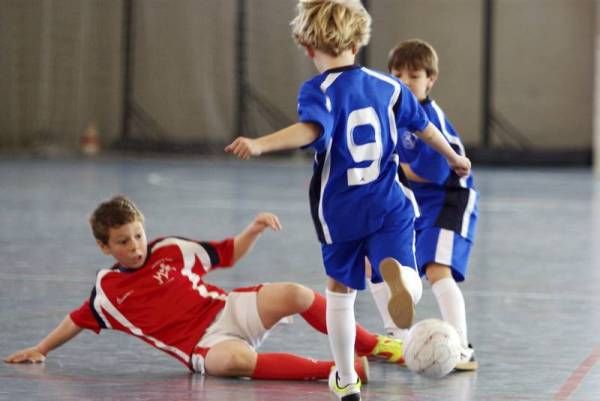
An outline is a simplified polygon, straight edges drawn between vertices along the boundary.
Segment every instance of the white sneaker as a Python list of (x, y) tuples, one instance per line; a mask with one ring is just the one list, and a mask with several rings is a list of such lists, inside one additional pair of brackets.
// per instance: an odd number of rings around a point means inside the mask
[(405, 341), (408, 331), (408, 329), (390, 328), (386, 328), (385, 331), (386, 335), (393, 338), (401, 341)]
[(337, 369), (333, 368), (330, 373), (329, 378), (329, 388), (340, 401), (361, 401), (360, 391), (361, 385), (361, 381), (358, 377), (356, 383), (350, 384), (343, 386), (343, 387), (339, 385), (339, 377), (337, 371)]
[(470, 343), (467, 348), (462, 348), (460, 356), (459, 361), (455, 367), (455, 370), (460, 371), (473, 371), (478, 369), (479, 365), (475, 358), (475, 354), (473, 348)]

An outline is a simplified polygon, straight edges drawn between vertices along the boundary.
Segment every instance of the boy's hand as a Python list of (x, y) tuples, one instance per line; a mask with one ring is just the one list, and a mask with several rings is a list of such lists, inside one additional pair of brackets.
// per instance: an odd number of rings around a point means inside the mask
[(233, 265), (234, 264), (246, 255), (262, 232), (268, 228), (278, 231), (282, 228), (277, 216), (271, 213), (263, 212), (256, 216), (254, 220), (239, 234), (234, 239)]
[(282, 229), (281, 224), (277, 216), (271, 213), (267, 212), (262, 212), (256, 216), (251, 226), (252, 231), (259, 233), (263, 232), (266, 228), (270, 228), (275, 231), (278, 231)]
[(232, 143), (225, 147), (225, 152), (232, 153), (239, 158), (246, 160), (253, 156), (260, 156), (261, 152), (256, 140), (240, 136), (235, 139)]
[(467, 176), (470, 174), (471, 164), (470, 160), (466, 157), (458, 155), (448, 162), (450, 166), (459, 177)]
[(16, 352), (5, 358), (3, 362), (10, 363), (39, 363), (45, 361), (46, 357), (43, 353), (39, 351), (37, 347), (31, 347)]

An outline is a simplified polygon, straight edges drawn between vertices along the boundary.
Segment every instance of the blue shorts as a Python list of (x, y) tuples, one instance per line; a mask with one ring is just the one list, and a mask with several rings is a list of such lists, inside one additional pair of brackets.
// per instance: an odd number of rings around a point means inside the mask
[(387, 257), (394, 257), (401, 265), (410, 267), (416, 270), (414, 220), (412, 215), (407, 216), (402, 213), (391, 213), (386, 218), (383, 226), (377, 231), (359, 240), (349, 241), (330, 244), (321, 244), (323, 259), (327, 275), (350, 288), (361, 290), (365, 289), (365, 257), (368, 257), (372, 265), (372, 282), (378, 283), (383, 281), (378, 269), (380, 262)]
[(416, 237), (416, 256), (421, 277), (426, 274), (425, 265), (432, 263), (437, 263), (451, 267), (453, 278), (458, 282), (464, 281), (467, 272), (469, 255), (472, 247), (472, 242), (453, 231), (436, 227), (432, 227), (417, 231)]

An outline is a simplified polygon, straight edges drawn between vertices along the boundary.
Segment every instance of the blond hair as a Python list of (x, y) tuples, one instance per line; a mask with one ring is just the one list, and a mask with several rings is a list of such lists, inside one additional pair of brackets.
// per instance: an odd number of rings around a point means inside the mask
[(292, 35), (298, 45), (306, 46), (336, 57), (346, 50), (357, 49), (369, 43), (371, 28), (371, 17), (359, 0), (300, 0), (297, 6), (297, 16), (291, 21)]
[(437, 76), (439, 72), (438, 59), (436, 51), (428, 42), (418, 39), (411, 39), (402, 42), (390, 51), (388, 58), (388, 70), (392, 72), (392, 69), (399, 70), (406, 68), (412, 70), (419, 70), (424, 69), (428, 77)]
[(103, 244), (108, 244), (109, 236), (109, 230), (112, 228), (117, 228), (121, 226), (136, 221), (144, 222), (144, 217), (142, 213), (132, 201), (123, 195), (118, 195), (102, 203), (94, 210), (89, 220), (94, 237)]

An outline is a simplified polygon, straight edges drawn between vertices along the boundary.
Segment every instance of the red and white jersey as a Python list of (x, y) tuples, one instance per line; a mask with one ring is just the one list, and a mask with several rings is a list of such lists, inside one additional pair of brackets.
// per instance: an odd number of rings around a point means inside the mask
[(77, 326), (93, 330), (98, 333), (102, 329), (114, 329), (133, 335), (170, 354), (189, 367), (190, 356), (194, 347), (203, 336), (225, 304), (227, 293), (221, 288), (204, 282), (201, 277), (213, 268), (231, 266), (233, 262), (233, 239), (229, 238), (221, 242), (201, 242), (173, 237), (168, 237), (153, 241), (149, 246), (147, 259), (140, 269), (129, 269), (116, 265), (109, 269), (100, 270), (90, 297), (77, 309), (70, 313), (70, 317)]

